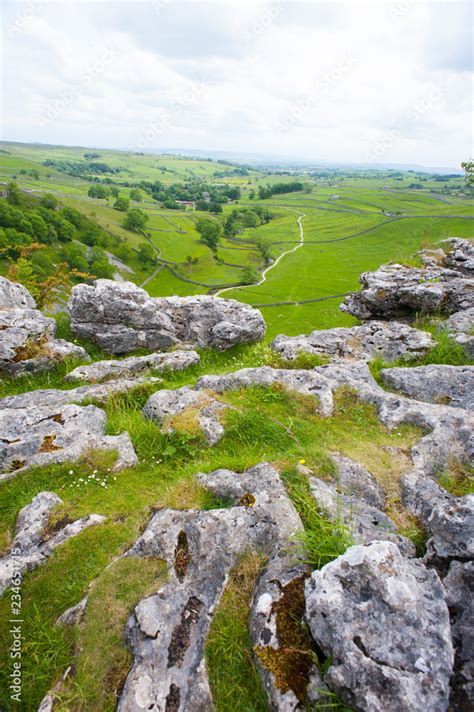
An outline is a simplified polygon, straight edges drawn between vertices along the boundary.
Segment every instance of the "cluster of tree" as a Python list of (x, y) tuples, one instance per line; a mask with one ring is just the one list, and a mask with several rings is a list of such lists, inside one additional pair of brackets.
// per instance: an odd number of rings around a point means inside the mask
[(34, 169), (28, 170), (22, 169), (19, 171), (20, 175), (26, 175), (34, 178), (37, 180), (40, 178), (40, 174), (38, 170)]
[(59, 171), (67, 173), (69, 175), (82, 178), (90, 176), (90, 174), (116, 174), (123, 170), (122, 168), (114, 168), (103, 162), (87, 161), (89, 162), (79, 161), (72, 161), (52, 159), (48, 159), (43, 161), (42, 165), (54, 168)]
[(259, 186), (258, 191), (258, 197), (261, 199), (266, 199), (276, 194), (281, 194), (304, 191), (308, 189), (307, 185), (300, 181), (271, 184), (267, 184), (264, 186)]
[[(197, 210), (209, 212), (216, 214), (222, 212), (222, 205), (232, 201), (238, 201), (241, 196), (241, 189), (237, 186), (216, 185), (206, 183), (199, 178), (191, 178), (183, 183), (174, 183), (170, 185), (164, 185), (160, 180), (134, 182), (124, 181), (116, 182), (116, 186), (130, 188), (130, 199), (139, 202), (143, 199), (143, 192), (145, 193), (168, 209), (177, 210), (183, 209), (183, 205), (176, 201), (194, 202)], [(108, 197), (107, 190), (103, 184), (109, 184), (114, 181), (107, 177), (102, 180), (100, 196), (95, 194), (95, 190), (99, 185), (90, 186), (89, 193), (92, 197)], [(109, 189), (112, 194), (112, 188)]]
[(101, 157), (101, 154), (92, 152), (86, 152), (88, 153), (84, 153), (84, 158), (86, 158), (86, 160), (93, 160)]
[(219, 178), (242, 176), (244, 177), (249, 175), (249, 171), (245, 168), (237, 167), (239, 168), (234, 168), (226, 170), (217, 170), (213, 172), (213, 176)]
[[(245, 228), (254, 228), (270, 221), (272, 216), (269, 211), (261, 206), (257, 206), (254, 208), (233, 209), (223, 224), (220, 219), (200, 218), (196, 223), (196, 228), (200, 235), (202, 240), (213, 252), (217, 251), (220, 239), (223, 234), (228, 237), (235, 235)], [(270, 257), (267, 246), (262, 241), (256, 241), (256, 245), (267, 261)]]
[(227, 236), (233, 236), (239, 233), (245, 228), (254, 228), (264, 223), (268, 223), (271, 218), (271, 214), (268, 209), (261, 206), (256, 206), (252, 208), (245, 208), (235, 209), (231, 211), (226, 220), (224, 226), (224, 234)]
[(128, 209), (130, 200), (137, 202), (142, 202), (143, 198), (143, 194), (139, 189), (135, 188), (129, 191), (129, 197), (119, 194), (119, 189), (115, 186), (106, 187), (104, 184), (93, 183), (88, 190), (88, 196), (97, 199), (107, 199), (111, 196), (116, 198), (116, 200), (113, 207), (118, 210), (125, 211)]
[(16, 184), (12, 183), (7, 186), (7, 197), (0, 199), (0, 256), (9, 263), (8, 275), (25, 283), (42, 302), (60, 285), (65, 286), (71, 283), (71, 278), (86, 279), (93, 277), (113, 277), (114, 270), (107, 258), (105, 248), (116, 247), (119, 239), (111, 237), (85, 216), (73, 208), (60, 206), (56, 197), (45, 193), (40, 199), (20, 191)]

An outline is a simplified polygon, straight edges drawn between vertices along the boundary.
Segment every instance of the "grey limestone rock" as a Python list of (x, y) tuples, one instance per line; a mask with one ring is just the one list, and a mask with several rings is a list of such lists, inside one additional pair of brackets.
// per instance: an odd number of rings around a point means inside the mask
[(89, 356), (83, 348), (61, 339), (55, 339), (56, 324), (54, 320), (43, 315), (36, 307), (35, 301), (23, 285), (12, 283), (4, 277), (0, 277), (0, 371), (10, 376), (17, 376), (53, 368), (55, 364), (66, 358), (78, 358), (89, 361)]
[[(221, 470), (197, 477), (201, 484), (220, 497), (230, 497), (233, 503), (230, 508), (207, 511), (185, 511), (163, 510), (156, 513), (141, 536), (126, 556), (157, 556), (168, 562), (169, 578), (157, 593), (142, 600), (136, 607), (127, 624), (126, 636), (133, 653), (133, 666), (128, 676), (118, 704), (118, 712), (133, 712), (145, 709), (171, 709), (177, 712), (207, 712), (213, 708), (204, 657), (204, 648), (212, 616), (223, 592), (230, 570), (245, 551), (265, 551), (271, 561), (288, 543), (288, 538), (301, 528), (301, 522), (286, 494), (277, 472), (264, 462), (243, 473)], [(255, 622), (256, 635), (261, 628), (260, 622)], [(290, 564), (295, 565), (297, 561), (293, 557)]]
[(13, 539), (9, 551), (0, 561), (0, 595), (16, 581), (21, 580), (23, 574), (34, 569), (46, 561), (55, 549), (70, 538), (79, 534), (87, 527), (103, 523), (106, 518), (95, 514), (89, 515), (70, 523), (66, 524), (54, 533), (49, 534), (46, 529), (52, 509), (63, 501), (53, 492), (40, 492), (33, 500), (20, 511), (17, 520)]
[(260, 312), (241, 302), (208, 296), (152, 298), (142, 289), (129, 282), (119, 283), (103, 279), (95, 281), (93, 286), (81, 284), (74, 287), (68, 306), (71, 319), (71, 327), (74, 333), (92, 341), (108, 352), (116, 354), (125, 353), (141, 348), (162, 351), (181, 344), (224, 350), (236, 344), (255, 342), (264, 337), (265, 324)]
[(472, 277), (472, 244), (467, 240), (456, 239), (450, 243), (451, 252), (438, 263), (420, 268), (409, 267), (398, 264), (384, 265), (374, 272), (363, 273), (360, 278), (362, 290), (347, 297), (341, 306), (342, 310), (362, 320), (375, 319), (390, 319), (402, 317), (414, 317), (417, 313), (432, 314), (443, 312), (447, 314), (451, 314), (474, 307), (474, 281)]
[(427, 365), (413, 368), (398, 368), (382, 369), (381, 374), (382, 379), (386, 385), (399, 391), (410, 398), (431, 403), (439, 403), (474, 411), (474, 366)]
[(203, 391), (197, 391), (185, 386), (176, 390), (160, 390), (151, 395), (143, 410), (145, 417), (162, 425), (163, 432), (170, 432), (174, 430), (172, 423), (173, 417), (187, 413), (196, 420), (196, 424), (203, 434), (208, 445), (213, 446), (224, 436), (224, 428), (219, 417), (228, 406)]
[(131, 357), (120, 360), (111, 360), (99, 361), (89, 365), (78, 367), (66, 375), (65, 381), (81, 381), (100, 382), (107, 381), (111, 379), (132, 378), (138, 374), (143, 374), (150, 370), (162, 372), (182, 370), (199, 363), (200, 357), (195, 351), (188, 350), (160, 353), (153, 353), (145, 356)]
[(402, 492), (405, 505), (417, 516), (421, 519), (431, 535), (427, 545), (426, 559), (441, 567), (454, 558), (462, 560), (474, 558), (474, 495), (469, 495), (462, 497), (455, 497), (442, 488), (437, 482), (420, 472), (414, 471), (404, 476), (402, 483)]
[[(114, 470), (136, 465), (137, 458), (128, 434), (124, 432), (118, 436), (105, 435), (106, 415), (104, 411), (93, 405), (82, 406), (77, 403), (93, 396), (94, 391), (87, 390), (80, 394), (74, 392), (82, 389), (74, 389), (70, 391), (35, 391), (5, 398), (0, 401), (0, 474), (0, 480), (8, 479), (30, 467), (78, 460), (91, 449), (116, 450), (118, 457)], [(90, 386), (85, 389), (100, 389), (104, 400), (109, 392), (105, 386)]]
[(445, 712), (448, 708), (449, 682), (453, 669), (453, 650), (451, 640), (449, 616), (444, 590), (436, 572), (427, 568), (420, 561), (403, 557), (394, 542), (378, 541), (366, 546), (360, 545), (349, 548), (345, 554), (312, 574), (306, 585), (306, 618), (313, 637), (326, 655), (332, 659), (325, 681), (347, 704), (362, 712)]
[(292, 337), (281, 335), (277, 336), (271, 344), (271, 348), (280, 354), (284, 359), (293, 360), (301, 353), (306, 353), (319, 356), (328, 357), (333, 361), (352, 359), (372, 360), (375, 356), (380, 356), (387, 361), (392, 361), (401, 357), (412, 358), (422, 356), (434, 346), (434, 341), (429, 333), (415, 329), (405, 324), (397, 322), (370, 321), (362, 325), (346, 328), (336, 328), (325, 330), (317, 330), (307, 335)]

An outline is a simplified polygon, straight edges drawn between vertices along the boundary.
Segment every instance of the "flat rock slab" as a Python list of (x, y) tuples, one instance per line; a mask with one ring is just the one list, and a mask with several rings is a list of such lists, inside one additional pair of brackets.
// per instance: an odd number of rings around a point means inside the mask
[(185, 511), (163, 510), (155, 514), (145, 530), (125, 556), (156, 556), (165, 560), (169, 573), (168, 580), (157, 593), (142, 600), (136, 607), (127, 624), (126, 636), (132, 651), (134, 663), (126, 681), (117, 708), (119, 712), (138, 712), (144, 709), (202, 712), (212, 710), (213, 705), (204, 658), (205, 645), (212, 616), (218, 604), (231, 569), (245, 551), (266, 552), (271, 558), (286, 545), (290, 548), (289, 540), (302, 526), (293, 505), (287, 496), (278, 474), (270, 465), (263, 463), (243, 473), (221, 470), (197, 476), (199, 483), (218, 496), (231, 498), (233, 504), (230, 508), (207, 511)]
[(85, 360), (91, 359), (83, 348), (61, 339), (55, 339), (56, 323), (53, 319), (44, 316), (36, 307), (35, 301), (26, 288), (19, 284), (12, 283), (4, 277), (0, 277), (0, 372), (13, 377), (50, 369), (66, 358), (75, 358)]
[(453, 671), (453, 649), (451, 641), (449, 614), (443, 587), (435, 571), (426, 568), (422, 562), (404, 558), (395, 543), (381, 541), (365, 546), (353, 546), (345, 554), (312, 574), (306, 585), (306, 619), (314, 638), (325, 654), (331, 658), (331, 665), (325, 678), (330, 687), (350, 706), (362, 712), (444, 712), (448, 709), (449, 681)]
[(277, 336), (271, 344), (271, 348), (280, 354), (284, 359), (293, 360), (301, 353), (306, 353), (319, 356), (327, 357), (334, 361), (350, 359), (355, 360), (371, 360), (378, 356), (387, 361), (393, 361), (401, 357), (414, 358), (421, 356), (428, 352), (435, 344), (430, 334), (401, 323), (394, 322), (370, 321), (363, 325), (347, 328), (337, 328), (326, 330), (317, 330), (308, 335), (289, 337), (282, 335)]
[(73, 522), (68, 523), (51, 533), (48, 533), (47, 526), (52, 510), (58, 505), (64, 502), (53, 492), (40, 492), (33, 500), (20, 511), (17, 520), (13, 540), (9, 551), (6, 556), (0, 558), (0, 595), (8, 588), (13, 585), (20, 585), (23, 574), (34, 569), (46, 561), (57, 547), (90, 526), (100, 524), (105, 521), (105, 517), (94, 514), (86, 516)]
[(183, 370), (199, 363), (200, 357), (196, 351), (186, 350), (188, 351), (174, 351), (166, 353), (157, 353), (136, 357), (131, 357), (120, 360), (109, 360), (99, 361), (89, 365), (77, 367), (65, 376), (65, 380), (70, 382), (79, 381), (100, 382), (107, 381), (111, 379), (132, 378), (137, 375), (151, 370), (161, 372)]
[(82, 387), (68, 391), (54, 390), (39, 390), (0, 399), (0, 480), (10, 478), (30, 467), (80, 460), (91, 449), (116, 450), (118, 457), (113, 470), (134, 466), (138, 461), (129, 435), (125, 432), (115, 436), (105, 434), (107, 418), (105, 412), (94, 405), (81, 406), (77, 404), (89, 400), (105, 400), (113, 394), (125, 392), (136, 385), (136, 381), (126, 382), (121, 381)]
[(374, 319), (394, 319), (408, 316), (414, 317), (417, 313), (432, 314), (442, 313), (451, 314), (474, 307), (474, 282), (471, 270), (473, 246), (469, 241), (455, 238), (446, 242), (451, 249), (451, 254), (439, 260), (437, 264), (420, 268), (407, 267), (399, 264), (385, 265), (374, 272), (363, 273), (359, 280), (362, 285), (362, 290), (347, 297), (341, 306), (341, 310), (363, 320)]
[(382, 369), (381, 374), (382, 379), (386, 385), (399, 391), (408, 397), (427, 402), (443, 404), (474, 411), (474, 366), (427, 365), (413, 368), (398, 368)]
[(93, 286), (81, 284), (74, 287), (68, 305), (73, 333), (90, 340), (109, 353), (120, 354), (143, 348), (151, 350), (167, 350), (173, 346), (185, 344), (198, 347), (224, 350), (241, 343), (251, 343), (261, 340), (265, 333), (265, 323), (259, 311), (241, 302), (208, 296), (151, 298), (146, 291), (129, 282), (118, 283), (113, 280), (95, 280)]

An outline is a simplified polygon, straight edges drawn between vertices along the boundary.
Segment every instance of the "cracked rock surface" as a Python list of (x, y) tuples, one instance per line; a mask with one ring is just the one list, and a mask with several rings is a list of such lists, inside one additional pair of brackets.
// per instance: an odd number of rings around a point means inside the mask
[(445, 241), (452, 254), (444, 255), (423, 268), (408, 267), (398, 264), (384, 265), (374, 272), (363, 273), (360, 278), (363, 290), (346, 297), (340, 309), (362, 320), (375, 319), (393, 319), (409, 316), (414, 317), (416, 313), (433, 314), (439, 313), (452, 314), (474, 307), (473, 246), (468, 240), (454, 238)]
[(138, 461), (129, 435), (125, 432), (115, 436), (105, 434), (107, 418), (103, 410), (93, 405), (82, 406), (77, 404), (88, 399), (106, 400), (113, 392), (123, 392), (136, 385), (136, 381), (118, 382), (101, 385), (86, 386), (68, 391), (54, 390), (39, 390), (0, 399), (0, 480), (10, 478), (30, 467), (70, 461), (76, 461), (92, 449), (116, 450), (118, 458), (113, 470), (134, 466)]
[(449, 614), (443, 587), (436, 572), (429, 569), (420, 561), (403, 557), (395, 543), (379, 541), (368, 545), (350, 547), (345, 554), (312, 574), (306, 585), (306, 619), (316, 642), (332, 662), (325, 679), (347, 704), (362, 712), (427, 712), (444, 712), (448, 709), (449, 682), (453, 669), (453, 650), (451, 640)]
[(408, 397), (427, 402), (439, 403), (474, 411), (474, 366), (428, 365), (410, 368), (398, 368), (382, 369), (381, 374), (382, 380), (386, 385), (399, 391)]
[[(197, 476), (201, 484), (220, 497), (230, 497), (234, 504), (230, 508), (207, 511), (185, 511), (163, 510), (156, 513), (141, 536), (126, 556), (156, 556), (165, 560), (169, 568), (169, 579), (157, 593), (142, 600), (136, 607), (128, 622), (126, 634), (133, 656), (133, 666), (128, 676), (117, 707), (119, 712), (137, 712), (145, 709), (202, 712), (212, 710), (213, 706), (204, 657), (204, 649), (212, 614), (218, 604), (230, 571), (240, 555), (250, 550), (267, 552), (271, 560), (289, 539), (302, 525), (292, 503), (287, 496), (278, 474), (270, 465), (263, 463), (242, 473), (222, 470)], [(256, 622), (256, 631), (262, 627)]]
[(55, 338), (56, 322), (51, 318), (45, 317), (36, 307), (36, 303), (25, 287), (0, 276), (0, 372), (10, 376), (15, 376), (51, 369), (61, 360), (72, 357), (90, 361), (89, 356), (83, 348), (64, 340)]
[(182, 370), (199, 363), (200, 358), (196, 351), (176, 351), (131, 357), (120, 360), (109, 360), (99, 361), (89, 365), (77, 367), (65, 376), (65, 381), (81, 381), (98, 382), (107, 381), (111, 379), (132, 378), (136, 375), (152, 370), (161, 372)]
[(380, 509), (368, 503), (363, 496), (359, 497), (346, 493), (343, 486), (333, 483), (329, 483), (315, 477), (309, 477), (309, 483), (311, 494), (321, 507), (323, 511), (327, 513), (331, 519), (342, 522), (348, 529), (354, 544), (366, 544), (378, 540), (384, 540), (391, 541), (397, 544), (401, 552), (406, 556), (414, 556), (416, 552), (414, 544), (408, 539), (396, 533), (395, 523)]
[(181, 344), (224, 350), (236, 344), (256, 342), (265, 335), (265, 323), (259, 311), (241, 302), (209, 296), (153, 298), (144, 290), (129, 282), (118, 283), (111, 280), (100, 279), (95, 281), (93, 286), (82, 284), (74, 286), (68, 305), (73, 333), (92, 341), (107, 352), (116, 354), (125, 353), (141, 348), (162, 351)]
[(336, 328), (325, 330), (316, 330), (309, 334), (292, 337), (281, 335), (277, 336), (271, 344), (271, 348), (277, 352), (286, 360), (293, 360), (301, 353), (308, 353), (314, 355), (328, 357), (333, 361), (352, 359), (353, 360), (371, 360), (378, 355), (387, 361), (392, 361), (402, 356), (415, 358), (423, 355), (435, 345), (430, 334), (399, 322), (370, 321), (363, 325), (346, 328)]
[(62, 544), (72, 537), (77, 535), (90, 526), (100, 524), (105, 521), (105, 517), (93, 514), (84, 517), (73, 522), (67, 523), (54, 532), (48, 533), (47, 526), (51, 512), (58, 504), (62, 504), (62, 500), (53, 492), (40, 492), (33, 500), (20, 511), (17, 520), (13, 539), (9, 553), (0, 559), (0, 595), (12, 584), (13, 580), (25, 573), (34, 569), (46, 561), (56, 547)]

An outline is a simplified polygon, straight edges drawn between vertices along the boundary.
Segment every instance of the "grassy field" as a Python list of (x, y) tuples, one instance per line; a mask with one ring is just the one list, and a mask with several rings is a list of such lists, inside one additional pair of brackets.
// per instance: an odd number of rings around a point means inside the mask
[[(420, 248), (450, 236), (470, 237), (474, 235), (473, 195), (465, 187), (462, 177), (449, 177), (440, 182), (433, 176), (418, 177), (414, 172), (393, 173), (352, 173), (341, 177), (336, 171), (323, 179), (304, 172), (298, 177), (308, 185), (308, 191), (273, 196), (267, 200), (251, 199), (250, 192), (259, 186), (294, 180), (294, 175), (273, 174), (263, 170), (249, 170), (248, 176), (216, 178), (215, 173), (233, 168), (213, 161), (169, 156), (142, 155), (99, 149), (100, 160), (121, 171), (113, 176), (114, 180), (159, 180), (165, 184), (180, 183), (199, 178), (211, 183), (238, 183), (242, 189), (241, 206), (266, 205), (274, 215), (270, 223), (244, 230), (233, 240), (222, 239), (216, 256), (201, 241), (195, 226), (196, 220), (209, 214), (189, 211), (168, 210), (148, 196), (138, 206), (148, 214), (147, 231), (159, 257), (174, 264), (166, 266), (130, 264), (132, 271), (123, 276), (145, 286), (151, 296), (186, 295), (211, 292), (222, 286), (241, 282), (245, 266), (263, 270), (262, 258), (255, 245), (256, 240), (268, 245), (273, 259), (292, 248), (299, 239), (298, 217), (303, 214), (304, 246), (281, 260), (262, 285), (241, 287), (223, 295), (260, 306), (268, 325), (268, 338), (283, 331), (293, 335), (310, 330), (352, 324), (353, 320), (339, 311), (341, 295), (358, 289), (358, 278), (361, 272), (372, 270), (387, 261), (404, 259)], [(62, 204), (77, 208), (110, 233), (117, 236), (136, 250), (147, 240), (141, 235), (122, 228), (124, 214), (112, 208), (115, 198), (100, 200), (87, 197), (89, 182), (41, 164), (47, 159), (81, 161), (88, 149), (3, 143), (0, 155), (0, 181), (9, 181), (14, 175), (20, 187), (39, 195), (47, 191), (55, 194)], [(225, 205), (221, 219), (237, 206)], [(38, 171), (38, 178), (20, 172)], [(127, 194), (127, 188), (120, 188), (120, 194)]]

